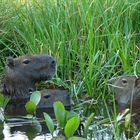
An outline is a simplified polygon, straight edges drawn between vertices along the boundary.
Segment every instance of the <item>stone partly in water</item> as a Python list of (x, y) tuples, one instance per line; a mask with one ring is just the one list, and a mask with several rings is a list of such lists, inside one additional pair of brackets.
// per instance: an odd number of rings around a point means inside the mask
[(134, 114), (133, 120), (137, 127), (140, 128), (140, 80), (139, 76), (138, 78), (134, 76), (122, 76), (114, 78), (113, 78), (109, 80), (109, 86), (113, 88), (116, 94), (116, 100), (118, 108), (119, 113), (121, 110), (121, 112), (128, 107), (131, 109), (132, 113), (133, 114)]
[[(40, 118), (41, 117), (43, 117), (43, 112), (47, 112), (51, 117), (54, 117), (53, 106), (54, 102), (59, 101), (61, 101), (64, 105), (67, 110), (70, 110), (71, 106), (71, 99), (67, 91), (68, 90), (52, 89), (45, 89), (47, 90), (42, 90), (41, 93), (41, 98), (40, 102), (37, 107), (36, 114), (36, 116)], [(6, 107), (5, 111), (8, 115), (13, 116), (14, 116), (18, 115), (23, 116), (27, 114), (25, 109), (25, 105), (29, 99), (30, 98), (17, 98), (15, 99), (11, 99), (7, 106)]]

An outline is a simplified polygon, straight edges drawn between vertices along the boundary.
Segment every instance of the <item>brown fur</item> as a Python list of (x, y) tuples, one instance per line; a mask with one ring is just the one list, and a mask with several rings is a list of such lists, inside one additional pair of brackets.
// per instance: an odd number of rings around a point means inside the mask
[(42, 80), (46, 80), (52, 77), (55, 73), (56, 69), (56, 65), (54, 60), (51, 56), (43, 55), (25, 55), (27, 56), (23, 56), (16, 58), (9, 57), (7, 60), (7, 65), (5, 70), (5, 74), (3, 82), (3, 92), (4, 94), (13, 98), (18, 98), (30, 95), (30, 92), (36, 90), (35, 83), (40, 81)]
[(114, 78), (110, 80), (109, 81), (109, 85), (113, 87), (115, 91), (116, 95), (116, 99), (118, 106), (119, 111), (121, 111), (127, 108), (128, 106), (131, 110), (132, 108), (132, 113), (135, 114), (134, 120), (137, 126), (140, 128), (140, 78), (138, 78), (134, 76), (122, 76)]

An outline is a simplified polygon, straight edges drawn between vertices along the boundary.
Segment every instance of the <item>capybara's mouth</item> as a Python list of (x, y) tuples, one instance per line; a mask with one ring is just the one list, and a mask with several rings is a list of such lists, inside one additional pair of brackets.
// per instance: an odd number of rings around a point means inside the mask
[(49, 73), (46, 72), (46, 71), (40, 74), (39, 80), (50, 80), (55, 74), (56, 70), (56, 66), (53, 66), (53, 69), (52, 66)]

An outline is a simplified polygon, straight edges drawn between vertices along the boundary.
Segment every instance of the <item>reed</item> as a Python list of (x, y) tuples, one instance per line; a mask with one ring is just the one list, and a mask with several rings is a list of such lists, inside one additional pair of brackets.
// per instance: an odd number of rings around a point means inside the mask
[[(140, 35), (139, 32), (140, 16), (139, 12), (140, 2), (139, 0), (76, 0), (36, 0), (25, 0), (20, 1), (16, 0), (13, 1), (5, 0), (0, 2), (0, 42), (1, 52), (0, 58), (1, 62), (0, 69), (2, 71), (5, 61), (5, 56), (11, 55), (15, 56), (25, 54), (25, 53), (32, 54), (46, 53), (54, 56), (57, 61), (58, 67), (56, 78), (61, 78), (57, 82), (68, 87), (72, 96), (77, 98), (77, 102), (79, 96), (86, 95), (92, 97), (97, 101), (99, 108), (103, 99), (107, 101), (111, 98), (107, 88), (107, 80), (113, 76), (128, 74), (140, 73), (139, 69), (140, 65), (136, 62), (139, 60), (139, 39)], [(136, 65), (138, 69), (134, 69)]]

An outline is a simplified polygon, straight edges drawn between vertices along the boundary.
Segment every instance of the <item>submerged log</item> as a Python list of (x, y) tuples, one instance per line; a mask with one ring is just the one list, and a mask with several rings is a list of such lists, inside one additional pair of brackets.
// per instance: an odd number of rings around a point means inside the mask
[[(67, 110), (70, 110), (71, 106), (71, 99), (69, 95), (67, 90), (53, 89), (45, 89), (47, 90), (42, 90), (41, 93), (41, 100), (37, 107), (36, 114), (36, 116), (40, 118), (41, 117), (43, 116), (43, 112), (47, 112), (51, 117), (54, 117), (53, 106), (54, 102), (59, 101), (61, 101), (64, 105)], [(27, 114), (27, 113), (25, 109), (25, 105), (29, 100), (29, 98), (24, 97), (22, 98), (11, 99), (6, 107), (5, 112), (8, 114), (6, 115), (14, 116), (18, 116), (16, 115), (23, 116)]]

